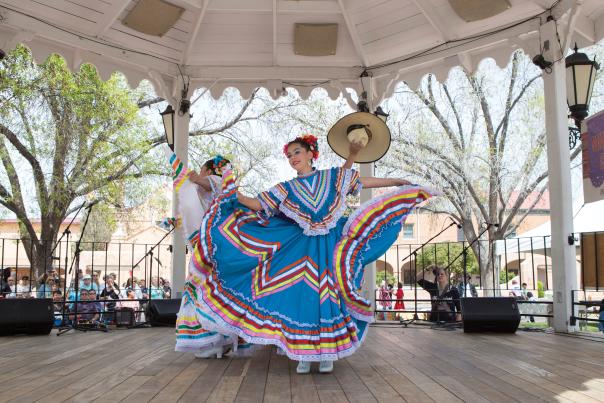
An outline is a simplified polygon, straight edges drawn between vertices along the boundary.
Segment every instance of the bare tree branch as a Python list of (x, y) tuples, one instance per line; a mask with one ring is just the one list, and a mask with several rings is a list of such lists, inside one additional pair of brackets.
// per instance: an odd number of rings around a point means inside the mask
[(166, 100), (161, 97), (157, 97), (149, 99), (140, 101), (137, 104), (138, 108), (141, 109), (164, 101)]

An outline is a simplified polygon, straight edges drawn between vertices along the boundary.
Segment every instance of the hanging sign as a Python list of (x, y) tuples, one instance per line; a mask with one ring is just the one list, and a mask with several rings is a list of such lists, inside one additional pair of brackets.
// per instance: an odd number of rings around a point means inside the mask
[(584, 120), (582, 127), (582, 132), (581, 136), (582, 146), (583, 184), (584, 192), (584, 202), (589, 203), (604, 200), (604, 110)]

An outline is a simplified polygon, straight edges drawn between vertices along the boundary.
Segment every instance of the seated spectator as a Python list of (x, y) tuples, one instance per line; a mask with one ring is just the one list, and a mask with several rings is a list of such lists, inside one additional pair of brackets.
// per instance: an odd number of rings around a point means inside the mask
[[(416, 282), (431, 295), (431, 306), (430, 321), (441, 322), (461, 321), (461, 314), (460, 297), (458, 289), (450, 285), (448, 276), (445, 270), (441, 267), (435, 265), (431, 265), (426, 268), (423, 273), (418, 275), (419, 280)], [(425, 279), (431, 272), (435, 277), (435, 282), (431, 282)]]
[(522, 296), (522, 292), (518, 284), (518, 280), (515, 278), (511, 281), (510, 296), (517, 298), (521, 298)]
[[(466, 281), (464, 282), (463, 280), (459, 281), (457, 288), (459, 293), (461, 297), (478, 297), (478, 294), (476, 288), (472, 283), (471, 285), (471, 275), (468, 274), (466, 277)], [(465, 288), (465, 294), (464, 291), (464, 286)], [(462, 275), (462, 280), (463, 278), (463, 273)]]
[(134, 318), (135, 322), (139, 321), (140, 316), (140, 312), (138, 312), (140, 309), (140, 303), (136, 300), (136, 296), (134, 290), (130, 289), (126, 289), (127, 296), (127, 300), (122, 300), (117, 303), (117, 308), (124, 309), (131, 309), (134, 313)]
[(120, 300), (119, 289), (114, 285), (112, 277), (107, 276), (105, 286), (100, 295), (100, 299), (106, 301), (110, 301), (104, 303), (105, 309), (107, 311), (114, 311), (116, 305), (116, 301), (110, 302), (113, 300)]
[[(12, 292), (11, 286), (9, 283), (10, 273), (10, 269), (4, 269), (0, 270), (0, 298), (8, 298), (9, 296)], [(14, 284), (14, 279), (13, 281), (13, 286)]]
[[(149, 297), (149, 290), (147, 286), (146, 285), (146, 280), (144, 279), (140, 279), (137, 283), (141, 293), (141, 298), (144, 299), (148, 299)], [(134, 289), (136, 290), (136, 286)]]
[(90, 290), (94, 289), (98, 294), (98, 285), (94, 284), (92, 281), (92, 276), (88, 274), (84, 274), (81, 279), (80, 284), (79, 286), (81, 290), (86, 289), (86, 290)]
[(157, 276), (153, 276), (151, 280), (151, 286), (149, 291), (150, 293), (150, 298), (153, 299), (163, 299), (165, 295), (163, 288), (164, 287), (160, 287), (159, 283), (159, 279)]
[(52, 288), (54, 284), (54, 279), (47, 273), (45, 273), (38, 278), (39, 287), (38, 285), (37, 298), (52, 298)]
[(163, 287), (165, 298), (169, 299), (170, 297), (171, 299), (171, 288), (169, 280), (165, 279), (161, 279), (163, 280)]
[(34, 286), (32, 289), (32, 285), (30, 281), (29, 276), (22, 276), (20, 281), (18, 282), (17, 287), (17, 298), (30, 298), (34, 296), (36, 290)]
[[(527, 300), (530, 301), (537, 301), (537, 300), (532, 292), (528, 291), (527, 294)], [(529, 316), (529, 321), (531, 322), (535, 322), (534, 316), (530, 315), (532, 316)], [(525, 285), (526, 283), (522, 284)], [(531, 308), (533, 308), (532, 306)], [(532, 312), (532, 309), (531, 310)]]
[(137, 299), (141, 299), (148, 298), (145, 294), (141, 289), (138, 284), (136, 278), (128, 278), (124, 286), (122, 293), (122, 299), (126, 299), (127, 297), (127, 289), (131, 289), (135, 292), (136, 298)]
[(529, 292), (527, 288), (528, 287), (527, 283), (525, 283), (523, 282), (521, 286), (521, 291), (520, 289), (521, 295), (521, 299), (524, 300), (528, 300), (528, 292)]
[(63, 318), (64, 310), (64, 306), (63, 296), (61, 291), (57, 290), (52, 292), (53, 305), (54, 315), (55, 319), (54, 326), (61, 326), (63, 323)]
[(598, 329), (602, 332), (604, 332), (604, 299), (602, 299), (602, 300), (599, 307), (599, 318)]
[(17, 298), (17, 288), (15, 280), (16, 279), (12, 276), (7, 279), (8, 289), (9, 287), (10, 291), (6, 296), (6, 298)]
[(78, 302), (76, 308), (77, 308), (78, 322), (98, 322), (100, 318), (100, 314), (101, 308), (99, 303), (96, 299), (96, 291), (83, 289), (80, 292), (80, 302)]

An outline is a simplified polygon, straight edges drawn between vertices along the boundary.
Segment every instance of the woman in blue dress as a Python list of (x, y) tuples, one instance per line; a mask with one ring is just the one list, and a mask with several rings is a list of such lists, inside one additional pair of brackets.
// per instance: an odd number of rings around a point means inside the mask
[[(223, 175), (223, 191), (202, 219), (199, 247), (195, 249), (191, 262), (204, 279), (197, 291), (197, 302), (212, 320), (202, 323), (205, 329), (235, 333), (250, 343), (276, 345), (291, 359), (299, 361), (297, 373), (309, 373), (311, 362), (320, 362), (320, 372), (332, 372), (333, 361), (351, 355), (362, 343), (369, 323), (373, 321), (372, 303), (360, 295), (364, 266), (380, 257), (396, 239), (405, 218), (414, 206), (430, 197), (431, 191), (401, 179), (360, 178), (357, 171), (350, 169), (361, 146), (351, 143), (350, 155), (344, 166), (325, 170), (315, 170), (312, 165), (319, 155), (315, 136), (302, 136), (288, 143), (284, 150), (291, 166), (298, 173), (296, 178), (279, 184), (253, 198), (238, 193), (231, 173)], [(391, 193), (375, 198), (361, 206), (348, 217), (344, 216), (347, 195), (359, 193), (361, 187), (374, 188), (389, 186), (401, 186)]]

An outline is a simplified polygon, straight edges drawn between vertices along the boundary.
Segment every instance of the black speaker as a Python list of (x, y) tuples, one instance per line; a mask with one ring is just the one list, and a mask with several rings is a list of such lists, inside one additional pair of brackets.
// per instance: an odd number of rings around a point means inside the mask
[(48, 335), (53, 327), (54, 319), (53, 304), (52, 299), (16, 298), (18, 299), (0, 299), (0, 336), (15, 335), (15, 334)]
[(175, 326), (176, 324), (177, 314), (180, 308), (181, 303), (181, 299), (160, 299), (149, 301), (146, 312), (149, 323), (153, 326)]
[(134, 309), (130, 308), (117, 308), (114, 312), (114, 319), (117, 327), (124, 326), (129, 327), (134, 326), (135, 322), (135, 314)]
[(514, 297), (486, 297), (482, 298), (464, 298), (460, 299), (464, 333), (480, 332), (515, 333), (520, 323), (520, 315), (517, 302)]

